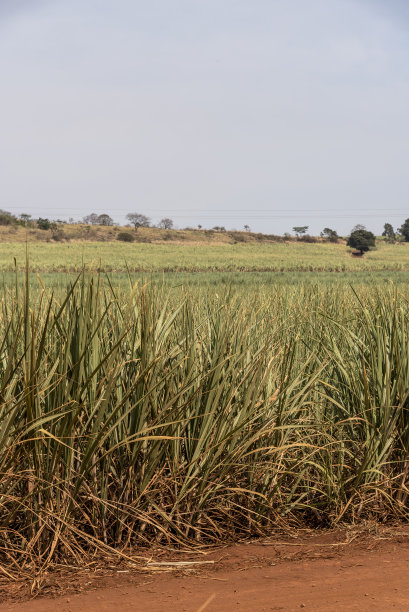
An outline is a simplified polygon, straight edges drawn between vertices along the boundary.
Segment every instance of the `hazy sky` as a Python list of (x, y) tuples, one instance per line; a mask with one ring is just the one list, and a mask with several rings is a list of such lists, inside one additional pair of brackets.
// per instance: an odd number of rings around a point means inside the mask
[(92, 211), (110, 213), (119, 223), (129, 211), (144, 212), (155, 221), (166, 215), (173, 218), (178, 226), (195, 225), (241, 228), (246, 222), (255, 230), (278, 233), (291, 230), (293, 225), (308, 224), (313, 234), (329, 225), (345, 235), (357, 222), (379, 232), (386, 220), (399, 225), (409, 214), (409, 0), (133, 0), (0, 0), (0, 208), (55, 218), (80, 217)]

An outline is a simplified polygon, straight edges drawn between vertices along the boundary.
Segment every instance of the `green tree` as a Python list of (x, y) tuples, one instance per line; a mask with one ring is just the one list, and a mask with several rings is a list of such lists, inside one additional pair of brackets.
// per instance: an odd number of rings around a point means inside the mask
[(41, 218), (41, 217), (37, 219), (37, 225), (39, 229), (44, 230), (48, 230), (51, 228), (52, 224), (48, 218)]
[(361, 252), (361, 256), (375, 246), (375, 235), (371, 232), (365, 229), (355, 229), (351, 234), (347, 242), (347, 246), (354, 248)]
[(388, 241), (393, 242), (395, 241), (395, 233), (393, 227), (390, 223), (385, 223), (384, 226), (384, 230), (382, 234)]
[(20, 218), (21, 224), (25, 226), (29, 225), (31, 217), (31, 215), (26, 213), (22, 213), (21, 215), (20, 213)]
[(337, 243), (339, 237), (336, 231), (330, 228), (326, 227), (327, 228), (324, 228), (320, 235), (321, 235), (321, 237), (325, 238), (331, 242)]
[(399, 232), (403, 237), (405, 241), (405, 242), (409, 242), (409, 218), (405, 220), (405, 221), (399, 229)]
[(308, 230), (309, 226), (296, 226), (292, 228), (294, 233), (298, 236), (306, 234), (307, 230)]

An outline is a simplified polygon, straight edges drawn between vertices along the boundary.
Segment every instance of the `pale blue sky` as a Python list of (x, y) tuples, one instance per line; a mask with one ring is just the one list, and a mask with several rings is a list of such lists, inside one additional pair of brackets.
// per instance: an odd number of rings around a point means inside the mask
[(0, 0), (0, 208), (50, 217), (80, 217), (92, 211), (110, 213), (119, 223), (128, 211), (144, 212), (155, 220), (170, 215), (180, 227), (191, 225), (241, 227), (247, 222), (254, 230), (279, 233), (291, 230), (293, 225), (308, 224), (313, 234), (330, 225), (345, 235), (355, 223), (363, 223), (378, 233), (386, 220), (398, 225), (409, 216), (409, 2), (398, 0), (93, 0)]

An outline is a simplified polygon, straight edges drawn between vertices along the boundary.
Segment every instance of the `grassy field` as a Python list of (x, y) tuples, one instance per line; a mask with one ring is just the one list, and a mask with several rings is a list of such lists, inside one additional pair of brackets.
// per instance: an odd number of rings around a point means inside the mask
[[(331, 244), (325, 243), (309, 244), (293, 242), (285, 243), (206, 244), (194, 243), (180, 244), (176, 243), (162, 244), (130, 244), (118, 242), (82, 242), (54, 243), (41, 242), (28, 244), (31, 270), (38, 272), (68, 272), (80, 270), (84, 264), (110, 272), (119, 272), (129, 270), (135, 272), (336, 272), (370, 272), (409, 271), (409, 243), (388, 244), (380, 241), (377, 249), (368, 253), (362, 258), (353, 258), (344, 244)], [(0, 270), (12, 270), (16, 259), (18, 267), (25, 267), (26, 245), (22, 242), (0, 242)]]
[[(122, 554), (134, 545), (211, 543), (264, 534), (277, 527), (324, 526), (366, 519), (383, 521), (408, 518), (409, 392), (409, 288), (405, 282), (409, 251), (407, 245), (385, 245), (361, 259), (351, 259), (343, 245), (311, 244), (232, 245), (72, 244), (38, 243), (29, 247), (31, 266), (41, 274), (8, 271), (13, 257), (24, 266), (25, 244), (1, 244), (0, 262), (4, 273), (0, 304), (0, 528), (2, 535), (0, 563), (11, 577), (40, 574), (50, 562), (79, 564), (95, 550)], [(142, 271), (152, 271), (153, 284), (131, 286)], [(84, 263), (89, 265), (75, 278), (73, 271)], [(396, 286), (389, 282), (394, 273), (401, 280)], [(90, 271), (89, 266), (106, 270), (109, 274)], [(348, 286), (351, 278), (357, 280), (355, 288)]]

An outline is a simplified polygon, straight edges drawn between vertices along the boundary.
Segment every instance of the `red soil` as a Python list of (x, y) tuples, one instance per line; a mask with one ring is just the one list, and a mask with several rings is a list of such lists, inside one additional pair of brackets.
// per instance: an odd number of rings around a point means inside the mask
[(238, 544), (204, 553), (157, 553), (154, 557), (164, 563), (170, 561), (215, 561), (211, 563), (180, 567), (160, 565), (144, 574), (109, 566), (86, 571), (80, 570), (51, 576), (42, 591), (43, 595), (28, 599), (27, 585), (9, 585), (1, 590), (2, 601), (0, 611), (42, 612), (111, 611), (157, 612), (167, 610), (178, 612), (279, 611), (309, 610), (314, 612), (325, 611), (409, 610), (409, 527), (384, 529), (372, 534), (359, 535), (344, 531), (309, 534), (291, 538), (276, 537), (246, 544)]

